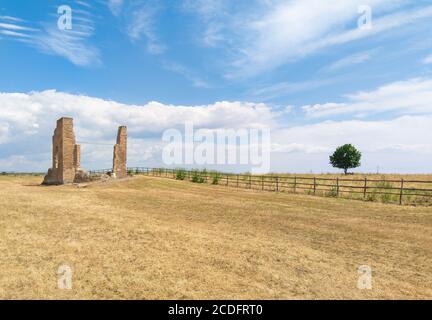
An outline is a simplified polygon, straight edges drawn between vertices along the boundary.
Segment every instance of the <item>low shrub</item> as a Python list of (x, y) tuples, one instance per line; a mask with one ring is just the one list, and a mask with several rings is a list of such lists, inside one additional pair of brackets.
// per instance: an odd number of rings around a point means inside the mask
[(221, 180), (222, 176), (219, 172), (214, 172), (211, 174), (212, 180), (212, 184), (214, 185), (218, 185), (220, 180)]
[(186, 170), (182, 169), (176, 169), (175, 174), (176, 180), (185, 180), (186, 176)]
[(337, 197), (338, 195), (337, 187), (335, 186), (331, 188), (326, 194), (326, 196), (331, 197)]
[(193, 170), (192, 173), (192, 177), (191, 181), (194, 183), (204, 183), (205, 181), (205, 176), (206, 172), (205, 170), (201, 172), (202, 171), (197, 170)]
[(378, 182), (377, 182), (371, 194), (368, 195), (367, 199), (370, 201), (376, 201), (377, 199), (384, 203), (388, 203), (398, 201), (398, 195), (392, 194), (381, 194), (379, 193), (390, 192), (388, 193), (395, 192), (390, 188), (394, 187), (392, 183), (387, 181), (380, 181)]

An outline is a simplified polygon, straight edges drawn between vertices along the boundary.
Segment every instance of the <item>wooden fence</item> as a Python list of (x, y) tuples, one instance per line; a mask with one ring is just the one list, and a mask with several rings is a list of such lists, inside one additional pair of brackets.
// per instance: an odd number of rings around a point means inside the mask
[(4, 172), (0, 172), (0, 176), (41, 176), (46, 174), (47, 173), (39, 172), (19, 172), (7, 171), (9, 172), (2, 171)]
[[(265, 191), (302, 193), (312, 195), (339, 197), (369, 201), (378, 201), (388, 203), (419, 205), (432, 205), (432, 180), (390, 179), (377, 179), (366, 177), (359, 178), (337, 177), (320, 177), (289, 175), (266, 175), (236, 174), (194, 170), (136, 167), (127, 169), (129, 174), (139, 174), (205, 183)], [(44, 175), (44, 173), (0, 172), (0, 176), (5, 175), (19, 176), (24, 175)], [(96, 175), (112, 172), (112, 169), (91, 170), (89, 174)]]
[[(335, 178), (302, 176), (290, 175), (266, 175), (236, 174), (179, 169), (147, 168), (137, 167), (139, 168), (128, 168), (128, 172), (132, 174), (140, 174), (205, 183), (265, 191), (303, 193), (311, 195), (316, 195), (334, 197), (341, 197), (353, 199), (359, 199), (367, 201), (378, 201), (388, 203), (423, 205), (432, 205), (432, 180), (384, 179), (375, 179), (366, 177), (362, 178)], [(99, 172), (105, 172), (110, 170), (102, 170)]]

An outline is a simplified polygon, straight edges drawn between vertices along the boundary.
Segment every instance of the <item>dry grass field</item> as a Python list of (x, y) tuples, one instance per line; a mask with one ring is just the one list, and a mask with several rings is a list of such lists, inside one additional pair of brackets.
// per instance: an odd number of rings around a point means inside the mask
[(357, 174), (353, 175), (335, 174), (270, 174), (266, 175), (234, 174), (193, 170), (192, 171), (165, 169), (138, 169), (130, 169), (131, 173), (188, 180), (197, 182), (200, 180), (204, 183), (216, 184), (246, 189), (253, 189), (267, 191), (288, 192), (312, 195), (343, 198), (347, 199), (420, 206), (432, 206), (432, 174), (406, 174), (402, 175), (390, 174)]
[[(129, 180), (79, 186), (40, 187), (41, 177), (0, 177), (0, 298), (47, 299), (188, 299), (373, 299), (432, 299), (432, 207), (403, 206), (284, 193), (264, 192), (198, 184), (161, 178), (140, 176)], [(73, 290), (62, 290), (57, 287), (57, 268), (65, 263), (73, 268)], [(359, 265), (371, 265), (373, 272), (373, 290), (358, 290), (357, 285)]]

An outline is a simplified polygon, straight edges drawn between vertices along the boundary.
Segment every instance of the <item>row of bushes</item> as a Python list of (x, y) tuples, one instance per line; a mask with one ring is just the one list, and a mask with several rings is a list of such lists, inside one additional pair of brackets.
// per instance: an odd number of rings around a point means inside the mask
[[(363, 199), (367, 201), (376, 201), (386, 203), (398, 203), (400, 199), (400, 195), (397, 191), (398, 185), (388, 181), (381, 181), (373, 183), (375, 185), (368, 185), (367, 193), (364, 197), (362, 192), (354, 193), (343, 192), (350, 187), (341, 185), (339, 192), (336, 185), (326, 190), (319, 188), (315, 191), (313, 187), (301, 190), (299, 187), (297, 192), (303, 192), (307, 194), (318, 194), (330, 197), (335, 197), (339, 196), (343, 198), (356, 199)], [(188, 171), (184, 169), (167, 170), (163, 169), (154, 169), (150, 171), (157, 175), (166, 175), (179, 180), (187, 180), (196, 183), (210, 183), (214, 185), (219, 185), (223, 177), (222, 173), (216, 171), (198, 170), (197, 169)], [(403, 203), (409, 203), (427, 205), (432, 204), (432, 192), (422, 191), (426, 196), (417, 196), (415, 190), (403, 190)], [(240, 175), (240, 183), (251, 186), (250, 178), (254, 176), (248, 174)], [(280, 181), (279, 188), (281, 191), (290, 189), (283, 185), (283, 181)], [(239, 183), (239, 175), (236, 182)], [(266, 177), (271, 179), (271, 175)], [(277, 179), (274, 184), (277, 185)], [(267, 180), (266, 183), (271, 182)]]
[(205, 183), (210, 179), (212, 184), (215, 185), (219, 184), (219, 182), (222, 176), (219, 172), (215, 171), (208, 172), (206, 169), (202, 170), (193, 170), (189, 172), (183, 169), (177, 169), (176, 168), (175, 173), (176, 180), (185, 180), (189, 174), (190, 176), (190, 180), (194, 183)]

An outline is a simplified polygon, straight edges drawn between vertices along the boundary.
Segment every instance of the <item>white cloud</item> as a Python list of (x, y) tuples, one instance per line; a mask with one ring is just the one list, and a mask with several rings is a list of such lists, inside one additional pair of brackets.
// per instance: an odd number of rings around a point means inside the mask
[(161, 44), (155, 31), (155, 22), (156, 16), (159, 10), (160, 10), (158, 4), (151, 2), (145, 2), (135, 6), (131, 7), (128, 13), (128, 18), (127, 33), (130, 39), (135, 42), (142, 39), (144, 37), (147, 42), (147, 51), (151, 54), (161, 54), (166, 50), (165, 46)]
[[(326, 171), (331, 169), (328, 165), (328, 155), (336, 146), (346, 143), (353, 143), (364, 153), (364, 170), (373, 170), (377, 162), (384, 168), (395, 171), (426, 171), (432, 151), (432, 143), (430, 139), (430, 129), (432, 125), (432, 115), (402, 116), (391, 120), (371, 121), (350, 120), (346, 121), (329, 121), (308, 125), (299, 125), (284, 129), (275, 121), (282, 111), (274, 110), (264, 104), (240, 102), (218, 102), (213, 104), (200, 106), (177, 106), (151, 102), (141, 106), (125, 104), (86, 96), (50, 91), (23, 93), (0, 93), (0, 100), (0, 160), (0, 170), (45, 170), (50, 164), (50, 141), (56, 120), (63, 116), (69, 116), (74, 118), (77, 141), (82, 143), (84, 167), (91, 168), (110, 167), (112, 151), (117, 126), (127, 124), (130, 138), (129, 159), (130, 166), (138, 166), (147, 164), (160, 165), (160, 154), (163, 144), (161, 140), (162, 132), (169, 128), (178, 128), (182, 129), (185, 121), (193, 121), (195, 129), (204, 128), (212, 129), (223, 128), (272, 128), (273, 171)], [(397, 157), (410, 161), (414, 158), (418, 160), (414, 168)], [(285, 111), (289, 112), (292, 108), (288, 106)]]
[(39, 27), (31, 27), (23, 25), (25, 21), (21, 19), (12, 17), (3, 17), (3, 21), (7, 20), (9, 22), (0, 22), (0, 33), (13, 39), (27, 44), (46, 54), (57, 55), (67, 59), (72, 63), (79, 66), (88, 66), (97, 65), (101, 63), (99, 51), (89, 40), (94, 34), (94, 25), (92, 13), (88, 11), (89, 5), (84, 2), (76, 2), (86, 9), (72, 9), (72, 16), (73, 20), (72, 30), (60, 30), (57, 25), (58, 16), (56, 16), (48, 22), (41, 23)]
[(371, 58), (371, 53), (369, 52), (360, 52), (343, 58), (333, 63), (325, 68), (323, 68), (327, 71), (334, 71), (354, 65), (359, 64), (361, 64), (367, 61)]
[(0, 158), (0, 168), (2, 168), (2, 170), (9, 171), (20, 170), (24, 171), (27, 168), (33, 167), (38, 165), (40, 163), (27, 159), (25, 156), (21, 155), (13, 155), (6, 158)]
[(90, 42), (90, 38), (94, 35), (95, 29), (94, 17), (92, 11), (81, 3), (84, 8), (76, 9), (72, 11), (73, 22), (71, 30), (60, 30), (56, 23), (44, 23), (41, 32), (35, 35), (32, 40), (35, 46), (44, 53), (52, 54), (64, 57), (74, 64), (80, 66), (92, 66), (101, 64), (99, 49)]
[(218, 102), (212, 105), (194, 106), (182, 106), (166, 105), (156, 102), (150, 102), (142, 106), (121, 104), (116, 102), (86, 96), (74, 95), (51, 90), (42, 92), (22, 93), (0, 93), (0, 106), (2, 111), (0, 115), (0, 124), (6, 124), (8, 129), (6, 138), (2, 134), (2, 138), (11, 141), (27, 136), (50, 132), (56, 119), (62, 116), (71, 116), (76, 119), (76, 124), (80, 129), (80, 137), (84, 139), (92, 138), (103, 139), (112, 135), (112, 131), (117, 125), (124, 124), (129, 126), (129, 131), (138, 138), (147, 134), (160, 134), (164, 129), (182, 126), (185, 121), (192, 121), (196, 127), (217, 128), (264, 127), (271, 126), (275, 124), (271, 110), (267, 105), (239, 102)]
[(404, 116), (392, 120), (380, 121), (360, 121), (356, 120), (342, 121), (330, 121), (278, 130), (272, 136), (272, 151), (272, 170), (278, 172), (331, 172), (336, 170), (329, 165), (329, 156), (337, 147), (346, 143), (353, 143), (362, 153), (362, 166), (356, 171), (367, 172), (376, 172), (378, 165), (380, 172), (395, 173), (426, 173), (431, 172), (430, 159), (432, 155), (432, 143), (429, 136), (432, 125), (432, 116)]
[(108, 0), (108, 6), (111, 11), (114, 15), (119, 15), (122, 9), (124, 2), (124, 0)]
[(28, 27), (24, 25), (25, 21), (21, 19), (9, 16), (0, 16), (0, 34), (4, 35), (13, 39), (20, 41), (27, 38), (31, 38), (31, 36), (34, 32), (38, 31), (37, 29)]
[(230, 27), (226, 20), (229, 19), (228, 11), (229, 1), (225, 0), (183, 0), (182, 5), (183, 9), (187, 12), (191, 12), (196, 13), (201, 21), (205, 26), (205, 27), (199, 42), (210, 47), (214, 47), (222, 43), (226, 40), (225, 34)]
[[(269, 107), (263, 104), (259, 104), (240, 102), (218, 102), (210, 105), (194, 106), (182, 106), (166, 105), (156, 102), (150, 102), (142, 106), (134, 105), (128, 105), (107, 100), (78, 95), (74, 95), (51, 90), (42, 92), (20, 93), (0, 93), (0, 145), (5, 146), (0, 149), (0, 158), (7, 158), (13, 155), (20, 155), (17, 150), (26, 153), (31, 153), (33, 157), (46, 160), (42, 164), (49, 166), (49, 151), (51, 147), (50, 142), (57, 119), (63, 116), (69, 116), (74, 118), (75, 130), (78, 142), (84, 142), (99, 143), (96, 145), (83, 143), (83, 164), (92, 167), (108, 166), (111, 160), (116, 131), (119, 125), (127, 125), (131, 143), (130, 160), (130, 165), (142, 165), (143, 160), (152, 158), (160, 149), (162, 144), (161, 137), (164, 130), (171, 128), (183, 129), (185, 121), (192, 121), (196, 129), (203, 128), (215, 129), (220, 128), (263, 128), (275, 126), (274, 115)], [(40, 165), (32, 170), (43, 170), (44, 166)]]
[(397, 150), (423, 152), (432, 153), (432, 142), (429, 137), (428, 131), (432, 124), (432, 115), (426, 116), (403, 116), (392, 120), (370, 121), (351, 120), (343, 121), (327, 121), (315, 124), (299, 126), (279, 130), (273, 135), (274, 142), (280, 149), (297, 147), (295, 150), (309, 152), (328, 152), (335, 149), (339, 145), (347, 143), (352, 143), (365, 152), (375, 152), (385, 150)]
[(428, 55), (430, 56), (425, 57), (423, 61), (424, 64), (432, 64), (432, 55)]
[[(225, 74), (226, 78), (239, 78), (253, 76), (299, 59), (323, 49), (383, 33), (418, 22), (432, 16), (432, 6), (418, 6), (411, 10), (407, 5), (412, 5), (414, 1), (406, 0), (396, 0), (391, 2), (384, 0), (352, 0), (348, 1), (340, 0), (296, 0), (286, 1), (282, 0), (266, 1), (256, 0), (246, 7), (236, 2), (227, 4), (223, 0), (220, 5), (215, 5), (215, 1), (199, 1), (187, 7), (200, 17), (204, 25), (201, 38), (205, 40), (208, 34), (217, 40), (208, 42), (226, 48), (231, 60), (231, 66)], [(357, 28), (357, 20), (362, 16), (358, 11), (359, 7), (366, 4), (372, 8), (372, 26), (371, 30)], [(396, 37), (399, 33), (393, 33)]]
[(23, 22), (23, 20), (22, 19), (10, 16), (0, 16), (0, 20), (6, 21), (19, 22)]
[(8, 23), (0, 23), (0, 28), (12, 30), (25, 31), (35, 31), (35, 29), (30, 28), (14, 24)]
[(401, 114), (432, 114), (432, 79), (415, 78), (410, 80), (391, 83), (369, 92), (361, 92), (344, 96), (348, 101), (340, 103), (328, 103), (303, 106), (302, 108), (308, 116), (315, 117), (326, 117), (344, 114), (353, 114), (357, 116), (362, 116), (390, 112)]
[(26, 34), (19, 32), (8, 30), (0, 30), (0, 34), (7, 35), (5, 36), (10, 36), (16, 38), (30, 38), (30, 36)]
[(331, 84), (338, 79), (334, 78), (330, 79), (311, 80), (300, 82), (282, 82), (265, 86), (260, 88), (256, 88), (250, 91), (250, 94), (262, 98), (260, 99), (268, 100), (273, 98), (291, 94), (299, 92), (305, 91), (324, 86)]
[(192, 71), (186, 67), (180, 64), (172, 62), (165, 62), (164, 61), (163, 66), (165, 69), (170, 71), (181, 75), (190, 81), (191, 81), (193, 86), (199, 88), (210, 88), (211, 86), (206, 81), (202, 79), (198, 76)]
[(84, 1), (76, 0), (76, 3), (87, 8), (92, 8), (92, 5), (87, 2)]
[(56, 27), (46, 24), (44, 32), (37, 35), (32, 39), (33, 44), (44, 53), (52, 54), (64, 57), (72, 63), (79, 66), (87, 66), (98, 65), (101, 63), (99, 49), (86, 41), (93, 33), (92, 28), (83, 24), (74, 23), (74, 30), (60, 30)]

